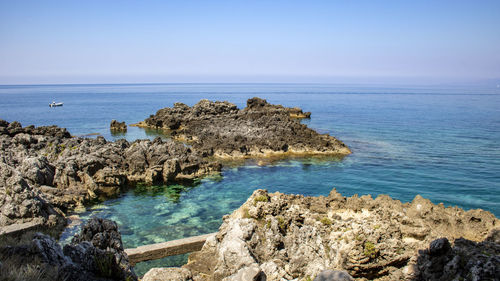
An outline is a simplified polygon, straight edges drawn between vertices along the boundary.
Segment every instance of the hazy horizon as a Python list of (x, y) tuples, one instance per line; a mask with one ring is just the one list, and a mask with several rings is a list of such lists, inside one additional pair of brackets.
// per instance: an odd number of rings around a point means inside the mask
[(420, 1), (416, 2), (372, 1), (271, 1), (234, 2), (226, 1), (84, 1), (0, 1), (0, 85), (29, 84), (87, 84), (132, 83), (311, 83), (422, 85), (463, 84), (487, 84), (494, 87), (500, 83), (500, 1)]

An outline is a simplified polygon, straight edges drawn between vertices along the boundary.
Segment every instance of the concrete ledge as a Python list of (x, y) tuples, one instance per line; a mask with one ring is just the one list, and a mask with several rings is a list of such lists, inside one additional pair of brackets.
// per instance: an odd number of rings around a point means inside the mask
[(6, 226), (0, 228), (0, 236), (17, 235), (18, 235), (27, 231), (37, 229), (43, 225), (41, 222), (33, 221), (31, 222), (24, 223), (18, 224), (14, 224)]
[(129, 258), (131, 265), (134, 265), (139, 262), (158, 259), (170, 256), (183, 254), (198, 251), (202, 248), (207, 238), (217, 233), (211, 233), (209, 234), (185, 238), (161, 243), (147, 245), (141, 246), (137, 248), (125, 249), (125, 251)]

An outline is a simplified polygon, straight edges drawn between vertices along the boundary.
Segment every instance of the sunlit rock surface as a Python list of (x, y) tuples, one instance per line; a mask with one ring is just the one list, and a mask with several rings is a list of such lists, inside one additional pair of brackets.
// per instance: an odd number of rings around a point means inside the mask
[(489, 212), (481, 210), (465, 211), (459, 208), (433, 204), (428, 200), (418, 196), (410, 203), (402, 203), (382, 194), (375, 199), (368, 196), (345, 198), (333, 189), (328, 197), (308, 197), (278, 193), (269, 194), (264, 190), (258, 190), (238, 209), (225, 218), (217, 234), (207, 240), (202, 250), (190, 255), (188, 264), (182, 267), (189, 270), (195, 280), (236, 280), (238, 276), (253, 276), (249, 280), (281, 280), (312, 280), (325, 270), (332, 269), (344, 270), (355, 280), (441, 280), (453, 275), (453, 280), (496, 280), (500, 266), (500, 253), (498, 234), (499, 220)]

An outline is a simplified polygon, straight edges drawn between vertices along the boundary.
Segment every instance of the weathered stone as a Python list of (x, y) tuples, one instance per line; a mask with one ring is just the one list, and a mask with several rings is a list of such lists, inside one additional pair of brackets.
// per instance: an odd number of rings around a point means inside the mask
[(81, 138), (72, 138), (66, 130), (55, 126), (45, 127), (28, 126), (24, 128), (17, 122), (8, 123), (2, 120), (0, 128), (0, 155), (0, 226), (16, 223), (24, 223), (38, 218), (52, 226), (56, 224), (63, 225), (62, 213), (83, 205), (95, 199), (103, 200), (117, 195), (123, 190), (138, 183), (161, 184), (178, 180), (192, 179), (220, 171), (221, 165), (213, 161), (209, 162), (192, 149), (174, 141), (163, 141), (159, 138), (153, 140), (140, 140), (130, 143), (125, 140), (110, 142), (99, 136), (95, 139)]
[[(84, 270), (92, 273), (96, 275), (117, 280), (137, 280), (137, 277), (133, 271), (127, 255), (124, 250), (117, 224), (112, 221), (94, 217), (85, 224), (79, 234), (75, 235), (70, 244), (64, 247), (64, 254), (68, 256)], [(70, 271), (74, 270), (71, 266), (65, 269), (65, 273), (69, 276), (76, 275)]]
[(118, 122), (118, 121), (113, 119), (110, 124), (110, 129), (111, 131), (120, 132), (126, 132), (127, 130), (127, 126), (125, 122)]
[(191, 280), (192, 276), (191, 272), (187, 269), (181, 268), (152, 268), (142, 277), (141, 281), (162, 281), (166, 280), (173, 281), (184, 281)]
[[(444, 275), (464, 278), (471, 273), (479, 278), (494, 276), (499, 260), (498, 243), (493, 242), (498, 235), (495, 230), (500, 221), (488, 212), (480, 210), (464, 211), (455, 207), (447, 208), (433, 204), (422, 198), (416, 198), (412, 204), (404, 204), (387, 196), (380, 196), (375, 199), (367, 196), (345, 198), (333, 189), (328, 197), (309, 197), (276, 193), (270, 194), (263, 190), (256, 190), (246, 202), (229, 216), (225, 216), (219, 231), (213, 239), (208, 239), (200, 252), (190, 254), (189, 263), (183, 267), (189, 269), (194, 277), (200, 276), (209, 280), (234, 280), (244, 278), (252, 279), (261, 270), (269, 280), (301, 280), (315, 277), (319, 280), (412, 280), (424, 275), (423, 280), (440, 280)], [(470, 258), (462, 261), (456, 257), (477, 246)], [(329, 268), (342, 269), (346, 274), (324, 271)], [(470, 222), (476, 230), (464, 224), (472, 215), (475, 219)], [(471, 237), (482, 243), (476, 243), (459, 237)], [(430, 250), (419, 253), (418, 249), (424, 249), (431, 243)], [(449, 240), (454, 241), (454, 247), (450, 247)], [(485, 256), (480, 256), (482, 250)]]
[(252, 264), (252, 265), (244, 267), (239, 270), (234, 274), (230, 276), (223, 279), (221, 280), (226, 281), (266, 281), (267, 279), (265, 273), (261, 270), (257, 264)]
[(451, 248), (450, 244), (447, 238), (440, 238), (431, 242), (430, 245), (429, 250), (430, 254), (435, 256), (440, 255), (446, 254)]
[(419, 268), (418, 280), (428, 280), (432, 281), (443, 280), (497, 280), (500, 275), (500, 244), (490, 241), (486, 239), (482, 242), (476, 242), (460, 238), (455, 240), (452, 247), (447, 240), (442, 238), (431, 242), (429, 249), (420, 251), (418, 258), (418, 270)]
[(163, 108), (146, 120), (136, 125), (143, 127), (160, 128), (170, 131), (173, 137), (179, 140), (190, 143), (194, 149), (205, 155), (226, 158), (241, 158), (250, 157), (273, 156), (285, 154), (293, 154), (310, 155), (314, 154), (345, 155), (350, 153), (349, 149), (340, 141), (331, 136), (318, 134), (293, 118), (308, 118), (311, 113), (304, 113), (300, 108), (287, 108), (280, 105), (273, 105), (260, 98), (252, 98), (247, 101), (247, 107), (240, 111), (234, 104), (227, 102), (213, 102), (203, 99), (192, 107), (181, 104), (176, 104), (171, 108)]
[(344, 271), (334, 270), (325, 270), (321, 272), (314, 279), (314, 281), (352, 281), (354, 280), (348, 273)]
[(51, 267), (57, 274), (55, 280), (59, 281), (108, 280), (128, 280), (126, 281), (138, 280), (129, 263), (121, 245), (121, 237), (114, 222), (106, 220), (98, 219), (90, 219), (88, 224), (83, 227), (82, 233), (74, 238), (71, 244), (67, 245), (62, 248), (52, 237), (37, 233), (29, 244), (13, 246), (0, 247), (0, 258), (15, 261), (18, 266), (30, 264), (36, 259), (47, 268)]

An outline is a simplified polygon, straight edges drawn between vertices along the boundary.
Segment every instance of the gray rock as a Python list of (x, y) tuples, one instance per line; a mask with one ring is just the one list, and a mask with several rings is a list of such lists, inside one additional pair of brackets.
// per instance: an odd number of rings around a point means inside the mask
[(335, 270), (323, 270), (319, 275), (315, 277), (314, 281), (351, 281), (355, 280), (345, 271)]
[(20, 265), (29, 264), (36, 258), (42, 263), (53, 268), (57, 275), (56, 280), (74, 281), (87, 280), (138, 280), (129, 263), (128, 258), (123, 249), (120, 234), (115, 223), (109, 220), (97, 219), (91, 219), (89, 223), (84, 226), (82, 233), (74, 238), (71, 244), (65, 245), (63, 249), (52, 237), (37, 233), (32, 240), (26, 245), (0, 247), (0, 257), (4, 258), (8, 257), (15, 261)]
[(435, 256), (439, 255), (443, 255), (447, 253), (451, 248), (450, 244), (447, 238), (440, 238), (435, 240), (430, 243), (429, 252), (431, 255), (435, 255)]
[[(387, 196), (380, 196), (374, 199), (369, 196), (353, 196), (346, 199), (333, 189), (329, 196), (309, 197), (298, 195), (286, 195), (278, 192), (270, 194), (264, 190), (256, 190), (246, 202), (229, 216), (225, 216), (217, 234), (213, 240), (207, 240), (201, 251), (192, 254), (184, 267), (190, 270), (194, 276), (202, 274), (211, 280), (250, 278), (260, 269), (269, 280), (302, 280), (308, 277), (329, 278), (371, 280), (415, 280), (422, 271), (423, 280), (442, 280), (443, 276), (465, 277), (469, 274), (485, 280), (496, 273), (498, 266), (499, 243), (487, 241), (479, 243), (456, 238), (465, 236), (482, 241), (495, 229), (500, 223), (491, 213), (480, 210), (465, 211), (457, 208), (448, 208), (430, 203), (422, 198), (404, 204)], [(324, 271), (326, 267), (342, 270), (347, 274)], [(431, 250), (419, 255), (418, 250), (428, 247), (431, 242)], [(450, 248), (449, 239), (455, 239), (455, 246)], [(460, 259), (461, 255), (468, 258)]]
[(259, 267), (257, 264), (252, 264), (252, 265), (242, 268), (236, 273), (230, 276), (223, 279), (223, 281), (265, 281), (267, 280), (266, 275)]
[(208, 156), (212, 156), (239, 158), (281, 154), (289, 152), (303, 154), (331, 154), (342, 155), (349, 154), (350, 150), (340, 141), (328, 135), (321, 135), (299, 122), (294, 118), (308, 118), (310, 113), (305, 113), (299, 108), (287, 108), (280, 105), (269, 104), (265, 99), (253, 98), (247, 101), (247, 107), (241, 110), (231, 103), (227, 102), (201, 100), (192, 107), (181, 104), (176, 104), (171, 108), (163, 108), (139, 124), (143, 127), (167, 129), (178, 140), (190, 142), (194, 149)]
[(116, 120), (112, 120), (110, 124), (110, 129), (111, 131), (120, 132), (126, 132), (127, 130), (127, 126), (125, 122), (119, 122)]
[(190, 181), (221, 170), (221, 165), (213, 161), (209, 162), (189, 147), (173, 141), (163, 141), (159, 138), (153, 140), (140, 140), (130, 143), (125, 140), (110, 142), (99, 136), (95, 139), (83, 138), (72, 138), (66, 130), (55, 126), (45, 127), (28, 126), (24, 128), (17, 122), (9, 123), (1, 119), (0, 126), (0, 211), (0, 226), (28, 222), (35, 219), (41, 219), (49, 225), (64, 224), (61, 214), (97, 199), (104, 200), (117, 195), (124, 189), (139, 183), (152, 184), (162, 184), (166, 182), (179, 182)]
[(454, 244), (452, 247), (447, 240), (441, 238), (431, 242), (428, 250), (420, 251), (420, 255), (418, 256), (419, 280), (479, 280), (499, 280), (500, 272), (500, 244), (486, 239), (482, 242), (476, 242), (461, 238), (455, 240)]
[(182, 268), (152, 268), (142, 277), (141, 281), (166, 281), (164, 280), (173, 281), (185, 281), (192, 280), (192, 275), (190, 271), (186, 269)]

